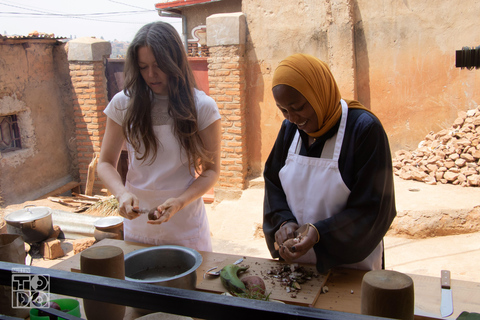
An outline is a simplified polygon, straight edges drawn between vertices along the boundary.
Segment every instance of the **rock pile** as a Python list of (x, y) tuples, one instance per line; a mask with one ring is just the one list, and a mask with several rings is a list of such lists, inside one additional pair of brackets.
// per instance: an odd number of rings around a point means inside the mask
[(438, 183), (459, 185), (467, 187), (480, 187), (480, 108), (470, 110), (459, 112), (458, 117), (454, 122), (451, 128), (442, 130), (436, 133), (432, 132), (426, 135), (425, 139), (419, 143), (418, 148), (413, 151), (400, 150), (396, 152), (393, 160), (394, 174), (405, 180), (414, 180), (423, 182), (434, 185)]

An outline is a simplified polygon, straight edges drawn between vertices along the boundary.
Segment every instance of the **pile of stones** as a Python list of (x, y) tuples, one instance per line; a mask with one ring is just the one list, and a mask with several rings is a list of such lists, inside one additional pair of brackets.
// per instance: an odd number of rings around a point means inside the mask
[(414, 180), (433, 185), (438, 183), (460, 185), (466, 187), (480, 187), (480, 108), (470, 110), (459, 112), (458, 117), (450, 128), (442, 130), (436, 133), (432, 132), (426, 135), (425, 139), (419, 143), (418, 148), (413, 151), (400, 150), (396, 152), (393, 160), (394, 174), (405, 180)]

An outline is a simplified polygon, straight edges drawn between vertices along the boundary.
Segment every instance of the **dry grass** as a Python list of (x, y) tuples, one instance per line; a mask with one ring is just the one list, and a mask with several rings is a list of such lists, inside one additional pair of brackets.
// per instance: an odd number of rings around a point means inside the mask
[(118, 214), (118, 204), (119, 206), (117, 199), (112, 196), (101, 199), (92, 205), (85, 211), (86, 214), (104, 216), (117, 216)]

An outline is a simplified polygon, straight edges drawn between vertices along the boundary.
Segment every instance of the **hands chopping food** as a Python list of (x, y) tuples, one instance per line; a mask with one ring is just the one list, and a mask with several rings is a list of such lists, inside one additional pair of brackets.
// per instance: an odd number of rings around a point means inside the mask
[(147, 223), (152, 224), (160, 224), (169, 221), (174, 214), (181, 210), (182, 206), (178, 198), (170, 198), (166, 200), (163, 204), (158, 206), (151, 209), (139, 208), (138, 203), (138, 199), (132, 194), (127, 192), (119, 197), (119, 214), (127, 219), (131, 220), (135, 219), (139, 217), (143, 214), (147, 215), (148, 219)]

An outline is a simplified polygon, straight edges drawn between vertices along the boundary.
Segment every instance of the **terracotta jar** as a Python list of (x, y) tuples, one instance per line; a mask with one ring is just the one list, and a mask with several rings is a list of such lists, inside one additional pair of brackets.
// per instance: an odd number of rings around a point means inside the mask
[[(113, 246), (93, 246), (81, 252), (80, 261), (80, 267), (82, 273), (125, 280), (125, 273), (124, 254), (121, 248)], [(125, 306), (87, 299), (83, 299), (85, 314), (88, 320), (107, 320), (111, 319), (114, 320), (123, 319), (125, 312)]]
[(361, 314), (382, 317), (407, 320), (414, 320), (414, 287), (413, 280), (408, 275), (391, 270), (376, 270), (367, 272), (363, 278), (361, 288)]
[[(25, 243), (21, 235), (15, 234), (0, 234), (0, 261), (15, 263), (24, 265), (26, 256), (25, 247)], [(25, 318), (29, 315), (29, 308), (13, 308), (13, 291), (11, 286), (0, 285), (0, 313), (14, 317)], [(21, 306), (21, 305), (18, 301), (16, 307)]]

